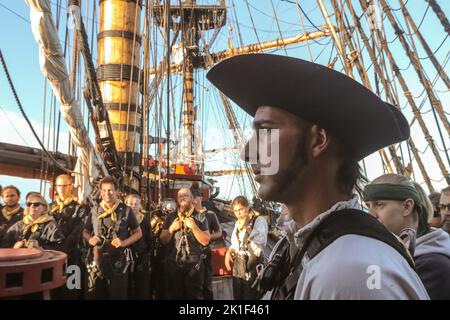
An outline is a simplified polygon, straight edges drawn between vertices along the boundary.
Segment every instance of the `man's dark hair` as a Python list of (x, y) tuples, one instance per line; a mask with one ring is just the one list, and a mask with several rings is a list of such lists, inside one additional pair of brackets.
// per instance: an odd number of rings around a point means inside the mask
[(334, 145), (336, 154), (342, 161), (337, 173), (337, 182), (341, 190), (346, 194), (353, 194), (353, 190), (356, 188), (357, 193), (362, 193), (363, 188), (362, 184), (367, 183), (367, 179), (364, 174), (362, 169), (357, 160), (355, 160), (342, 143), (334, 137)]
[(438, 206), (440, 201), (441, 193), (437, 192), (432, 192), (434, 193), (430, 193), (429, 196), (428, 196), (431, 202), (434, 206)]
[(103, 178), (102, 178), (99, 183), (99, 188), (101, 188), (103, 184), (113, 184), (115, 188), (115, 190), (118, 190), (118, 184), (116, 179), (112, 176), (107, 176)]
[(3, 197), (3, 192), (7, 190), (7, 189), (11, 189), (15, 190), (19, 198), (20, 196), (20, 190), (16, 187), (12, 185), (10, 185), (3, 187), (3, 189), (1, 190), (1, 194)]

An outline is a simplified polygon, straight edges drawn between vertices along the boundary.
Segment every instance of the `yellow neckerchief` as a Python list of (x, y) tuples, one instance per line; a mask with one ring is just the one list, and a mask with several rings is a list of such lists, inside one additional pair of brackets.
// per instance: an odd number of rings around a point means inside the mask
[(194, 211), (194, 207), (192, 205), (191, 207), (187, 213), (181, 213), (179, 210), (177, 213), (179, 221), (180, 221), (184, 223), (185, 221), (186, 220), (191, 217), (191, 216)]
[(29, 218), (29, 214), (24, 215), (23, 220), (24, 226), (22, 235), (23, 233), (24, 237), (30, 229), (32, 233), (36, 232), (40, 224), (46, 223), (46, 222), (54, 220), (54, 218), (47, 213), (45, 213), (35, 220), (33, 221)]
[(57, 212), (61, 212), (64, 208), (66, 206), (69, 204), (73, 201), (77, 201), (76, 197), (72, 195), (65, 199), (64, 201), (60, 199), (59, 195), (56, 199), (56, 205), (51, 211), (52, 213)]
[(105, 212), (98, 216), (98, 220), (103, 219), (109, 216), (111, 216), (111, 220), (114, 222), (118, 221), (117, 220), (117, 216), (115, 211), (121, 202), (120, 200), (117, 200), (113, 207), (111, 208), (108, 207), (106, 203), (102, 199), (102, 201), (100, 204), (101, 207), (104, 211)]
[(253, 210), (250, 210), (248, 217), (248, 221), (247, 222), (242, 224), (242, 226), (238, 227), (238, 231), (239, 233), (246, 229), (250, 222), (251, 220), (252, 222), (253, 217), (257, 215), (256, 214)]
[(18, 208), (14, 209), (11, 211), (8, 210), (8, 207), (4, 206), (6, 207), (2, 208), (2, 214), (5, 219), (9, 221), (10, 221), (13, 215), (17, 213), (18, 213), (21, 208), (20, 205)]

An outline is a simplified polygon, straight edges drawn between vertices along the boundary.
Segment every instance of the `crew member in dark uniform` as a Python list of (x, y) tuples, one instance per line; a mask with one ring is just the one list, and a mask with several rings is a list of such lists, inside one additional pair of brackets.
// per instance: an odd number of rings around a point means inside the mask
[(203, 251), (205, 246), (209, 245), (210, 237), (207, 221), (205, 215), (196, 211), (192, 204), (193, 197), (191, 191), (186, 188), (181, 188), (178, 193), (178, 211), (170, 214), (166, 218), (160, 238), (162, 243), (167, 246), (168, 250), (167, 263), (168, 287), (169, 299), (188, 299), (203, 300), (203, 287), (204, 273), (203, 260), (204, 256)]
[[(85, 268), (82, 262), (81, 244), (82, 238), (82, 231), (89, 213), (89, 208), (79, 203), (73, 193), (73, 182), (72, 177), (66, 174), (62, 174), (55, 179), (57, 196), (56, 200), (50, 213), (53, 216), (65, 238), (64, 250), (67, 254), (67, 266), (78, 265), (83, 279), (85, 275)], [(83, 290), (68, 289), (66, 285), (52, 292), (55, 299), (79, 299), (83, 297)]]
[(132, 208), (134, 214), (140, 226), (142, 233), (142, 238), (132, 245), (131, 249), (133, 256), (133, 267), (130, 274), (130, 283), (129, 281), (130, 289), (130, 298), (133, 299), (143, 300), (151, 298), (150, 293), (150, 283), (151, 267), (150, 258), (152, 243), (152, 236), (150, 218), (141, 212), (141, 199), (139, 195), (135, 194), (131, 194), (126, 197), (125, 202), (126, 205)]
[(219, 221), (216, 215), (213, 211), (208, 210), (202, 206), (202, 201), (203, 197), (201, 192), (197, 190), (191, 190), (194, 197), (194, 206), (195, 210), (201, 213), (204, 213), (208, 223), (208, 229), (210, 233), (210, 244), (205, 247), (204, 274), (204, 278), (203, 295), (205, 300), (213, 300), (212, 279), (213, 275), (212, 264), (212, 252), (211, 250), (214, 245), (216, 240), (222, 239), (222, 229), (220, 225)]
[(115, 177), (107, 176), (101, 180), (99, 184), (102, 201), (99, 206), (92, 209), (90, 215), (87, 220), (83, 235), (85, 239), (91, 247), (90, 253), (87, 259), (88, 281), (88, 288), (87, 299), (126, 299), (128, 295), (128, 273), (132, 259), (131, 254), (130, 246), (142, 237), (142, 232), (131, 208), (123, 204), (118, 198), (117, 192), (118, 187)]
[(26, 203), (27, 207), (24, 211), (23, 219), (9, 228), (2, 242), (2, 247), (9, 248), (40, 248), (48, 250), (55, 250), (62, 251), (64, 244), (64, 237), (53, 217), (49, 215), (48, 204), (44, 197), (40, 194), (36, 192), (29, 192), (26, 197)]
[(2, 239), (10, 227), (23, 219), (23, 213), (24, 209), (19, 205), (20, 193), (19, 189), (16, 187), (11, 185), (3, 188), (1, 192), (2, 198), (5, 206), (0, 206), (1, 211), (0, 220), (0, 244)]
[(170, 199), (166, 199), (159, 208), (151, 212), (152, 243), (151, 260), (152, 267), (151, 278), (151, 292), (155, 300), (164, 300), (168, 299), (167, 288), (167, 280), (168, 276), (165, 270), (165, 261), (167, 256), (166, 252), (167, 248), (161, 243), (160, 236), (165, 220), (168, 214), (176, 211), (176, 203)]

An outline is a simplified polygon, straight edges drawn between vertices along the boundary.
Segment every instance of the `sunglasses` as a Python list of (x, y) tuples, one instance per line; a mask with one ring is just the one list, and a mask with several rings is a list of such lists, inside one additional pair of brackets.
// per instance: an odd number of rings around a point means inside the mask
[(26, 205), (28, 207), (32, 207), (30, 206), (34, 207), (38, 207), (44, 204), (40, 203), (41, 202), (27, 202)]
[(440, 204), (439, 207), (440, 210), (443, 211), (447, 208), (448, 211), (450, 211), (450, 203), (448, 204)]

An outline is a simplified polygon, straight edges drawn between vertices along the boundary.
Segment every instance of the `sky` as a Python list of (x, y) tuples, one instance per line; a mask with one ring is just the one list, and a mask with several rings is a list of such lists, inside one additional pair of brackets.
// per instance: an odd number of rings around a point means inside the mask
[[(50, 88), (46, 83), (39, 67), (38, 47), (31, 32), (29, 20), (29, 9), (23, 0), (0, 0), (0, 47), (5, 58), (15, 86), (25, 110), (37, 132), (45, 135), (44, 140), (51, 151), (54, 143), (53, 130), (53, 119), (49, 120), (50, 110), (55, 107)], [(229, 8), (227, 21), (233, 28), (223, 28), (210, 51), (225, 50), (230, 42), (236, 47), (240, 45), (239, 31), (245, 45), (280, 37), (280, 31), (286, 37), (304, 32), (299, 17), (299, 10), (292, 1), (274, 0), (227, 0)], [(198, 72), (196, 80), (200, 88), (207, 89), (195, 92), (203, 126), (202, 132), (205, 151), (235, 144), (229, 136), (224, 136), (224, 132), (227, 127), (217, 92), (204, 77), (204, 72)], [(34, 147), (39, 147), (19, 111), (5, 77), (4, 73), (0, 70), (0, 115), (1, 119), (0, 141)], [(409, 0), (407, 6), (417, 24), (423, 19), (421, 29), (433, 51), (439, 48), (435, 55), (442, 64), (447, 58), (450, 51), (450, 41), (432, 10), (427, 10), (427, 2), (420, 0)], [(386, 32), (390, 47), (405, 77), (418, 104), (424, 101), (423, 108), (424, 116), (428, 129), (438, 145), (443, 149), (433, 115), (416, 75), (400, 44), (391, 30), (387, 27)], [(273, 50), (271, 53), (292, 55), (310, 61), (310, 50), (316, 62), (326, 64), (337, 54), (330, 44), (331, 38), (324, 38), (310, 43), (309, 49), (306, 44), (296, 45), (287, 49)], [(417, 121), (411, 128), (411, 134), (419, 150), (424, 151), (423, 158), (436, 189), (444, 188), (445, 184), (418, 125)], [(304, 0), (298, 2), (315, 26), (303, 16), (305, 30), (311, 32), (325, 23), (316, 1)], [(33, 190), (48, 193), (48, 185), (41, 184), (39, 180), (22, 179), (8, 176), (0, 176), (0, 185), (14, 184), (20, 187), (24, 193)], [(215, 178), (220, 186), (223, 198), (229, 198), (244, 192), (248, 186), (240, 186), (238, 179), (228, 176), (221, 178)], [(234, 156), (222, 153), (207, 160), (207, 167), (213, 169), (226, 169), (241, 164)], [(365, 164), (369, 177), (374, 178), (382, 172), (378, 153), (365, 159)], [(434, 88), (442, 102), (445, 111), (450, 113), (450, 95), (442, 81), (438, 80)], [(239, 122), (244, 125), (246, 136), (250, 134), (251, 119), (233, 105)], [(67, 126), (63, 124), (61, 130), (59, 151), (67, 153), (68, 143)], [(64, 25), (66, 1), (51, 0), (53, 13), (56, 19), (57, 3), (63, 3), (60, 25)], [(433, 80), (436, 74), (429, 61), (421, 60), (428, 76)], [(400, 104), (408, 120), (412, 119), (412, 114), (401, 93)], [(399, 5), (397, 0), (389, 0), (400, 23), (404, 23), (398, 10)], [(438, 0), (445, 13), (450, 17), (450, 1)], [(89, 31), (92, 25), (91, 12), (84, 11), (84, 19)], [(450, 148), (450, 140), (443, 130), (445, 147)], [(441, 150), (443, 159), (448, 170), (450, 166)], [(64, 29), (60, 28), (60, 40), (64, 39)], [(422, 49), (418, 48), (420, 58), (426, 56)], [(332, 10), (329, 1), (325, 1), (330, 14)], [(446, 72), (450, 75), (450, 62), (445, 67)], [(339, 59), (335, 69), (342, 71)], [(417, 176), (416, 181), (423, 183), (422, 176)], [(367, 56), (365, 60), (366, 65), (371, 64)], [(355, 4), (356, 10), (361, 11), (360, 6)], [(92, 53), (96, 60), (96, 48)], [(407, 148), (403, 145), (406, 159)]]

